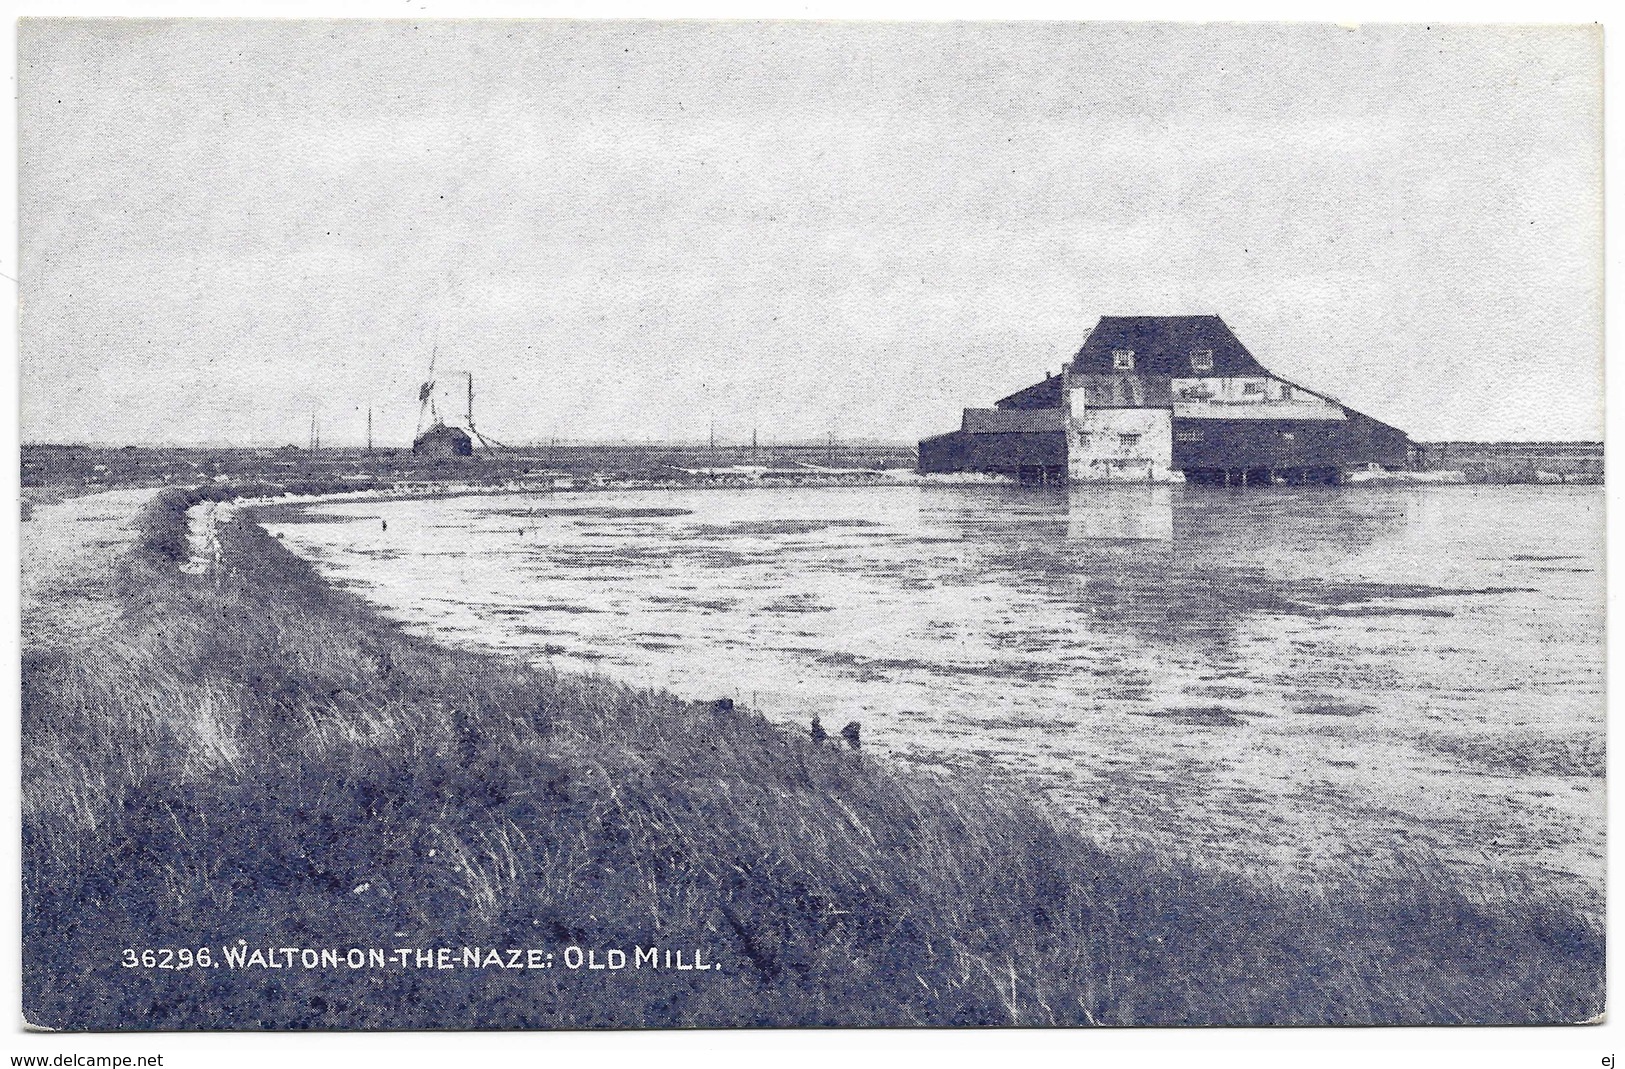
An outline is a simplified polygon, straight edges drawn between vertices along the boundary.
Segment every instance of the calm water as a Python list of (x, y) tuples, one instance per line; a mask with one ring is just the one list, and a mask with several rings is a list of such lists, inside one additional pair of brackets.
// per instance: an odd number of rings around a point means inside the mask
[(319, 505), (303, 522), (269, 525), (289, 546), (414, 628), (452, 641), (522, 649), (539, 660), (701, 698), (730, 695), (788, 723), (861, 721), (866, 749), (918, 764), (975, 766), (1037, 786), (1102, 838), (1153, 841), (1210, 862), (1278, 873), (1338, 875), (1396, 855), (1468, 868), (1518, 871), (1568, 891), (1601, 888), (1603, 865), (1603, 493), (1600, 487), (1422, 487), (1230, 491), (1189, 488), (1074, 489), (1070, 494), (995, 488), (901, 486), (857, 489), (670, 490)]

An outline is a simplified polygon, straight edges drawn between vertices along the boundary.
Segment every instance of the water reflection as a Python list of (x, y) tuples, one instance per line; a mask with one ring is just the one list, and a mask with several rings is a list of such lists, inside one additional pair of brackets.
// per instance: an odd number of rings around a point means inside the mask
[(1155, 485), (1082, 485), (1055, 491), (982, 488), (923, 495), (917, 504), (922, 526), (949, 526), (967, 538), (995, 543), (1042, 533), (1054, 541), (1171, 543), (1208, 559), (1234, 553), (1249, 557), (1261, 544), (1288, 551), (1343, 551), (1402, 535), (1408, 525), (1447, 521), (1437, 504), (1428, 505), (1426, 490), (1399, 488), (1378, 492), (1321, 487), (1275, 487), (1236, 489)]
[[(1236, 548), (1232, 543), (1255, 547), (1260, 540), (1296, 549), (1319, 544), (1328, 547), (1354, 547), (1399, 534), (1408, 523), (1430, 521), (1432, 511), (1421, 507), (1424, 492), (1402, 490), (1379, 494), (1319, 487), (1220, 489), (1173, 486), (1106, 486), (1079, 486), (1054, 494), (1035, 493), (1011, 514), (1027, 521), (1048, 511), (1065, 517), (1067, 538), (1072, 541), (1134, 541), (1179, 543), (1194, 552), (1213, 554)], [(983, 516), (990, 502), (966, 502), (968, 513)]]
[[(1270, 488), (1232, 491), (1166, 486), (1105, 486), (1048, 494), (968, 495), (948, 503), (923, 501), (921, 526), (947, 525), (958, 531), (977, 566), (952, 570), (951, 578), (929, 568), (922, 585), (970, 576), (1061, 604), (1112, 634), (1130, 633), (1149, 647), (1196, 647), (1209, 658), (1228, 659), (1237, 636), (1263, 615), (1310, 619), (1359, 615), (1449, 617), (1452, 610), (1435, 607), (1428, 599), (1462, 593), (1459, 589), (1427, 583), (1397, 583), (1379, 568), (1376, 578), (1347, 574), (1349, 561), (1368, 556), (1381, 560), (1419, 538), (1430, 537), (1428, 525), (1438, 520), (1404, 494), (1349, 494), (1326, 488)], [(1048, 620), (1034, 621), (1033, 644)]]
[(1065, 494), (1068, 516), (1067, 537), (1070, 541), (1138, 541), (1173, 542), (1175, 532), (1173, 487), (1153, 486), (1125, 486), (1073, 487)]

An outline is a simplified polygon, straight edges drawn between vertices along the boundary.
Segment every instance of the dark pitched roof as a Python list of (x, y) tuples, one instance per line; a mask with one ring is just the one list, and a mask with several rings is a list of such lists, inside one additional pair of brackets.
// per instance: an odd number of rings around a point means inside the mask
[(1062, 404), (1063, 376), (1055, 375), (1001, 399), (995, 402), (995, 407), (1004, 410), (1017, 410), (1057, 408)]
[[(1268, 374), (1217, 314), (1196, 316), (1161, 316), (1102, 317), (1074, 359), (1072, 369), (1075, 374), (1111, 374), (1121, 369), (1115, 367), (1114, 350), (1133, 351), (1135, 373), (1184, 377), (1196, 375), (1231, 376), (1260, 376)], [(1212, 353), (1212, 369), (1195, 369), (1191, 354), (1204, 351)]]
[(968, 408), (963, 410), (962, 429), (967, 433), (979, 434), (1060, 432), (1064, 430), (1061, 407), (1029, 409), (990, 409)]

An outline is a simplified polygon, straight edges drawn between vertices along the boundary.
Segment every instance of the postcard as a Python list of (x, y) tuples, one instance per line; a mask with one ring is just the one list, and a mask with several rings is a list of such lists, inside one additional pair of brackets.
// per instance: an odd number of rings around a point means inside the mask
[(1605, 735), (1601, 32), (1596, 26), (529, 20), (45, 20), (20, 24), (23, 1016), (33, 1028), (84, 1031), (1578, 1024), (1604, 1014)]

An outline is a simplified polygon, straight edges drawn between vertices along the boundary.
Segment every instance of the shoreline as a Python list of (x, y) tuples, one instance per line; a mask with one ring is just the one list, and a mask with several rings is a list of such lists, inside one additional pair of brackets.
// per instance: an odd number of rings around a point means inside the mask
[[(405, 633), (351, 594), (333, 587), (243, 515), (223, 526), (220, 579), (183, 575), (186, 508), (220, 490), (161, 493), (141, 516), (141, 540), (122, 565), (127, 638), (91, 660), (25, 643), (25, 936), (29, 1020), (68, 1029), (130, 1019), (134, 1004), (170, 1006), (152, 1027), (442, 1027), (609, 1027), (722, 1024), (1487, 1023), (1590, 1018), (1600, 991), (1601, 933), (1579, 915), (1505, 887), (1485, 898), (1442, 882), (1424, 863), (1371, 884), (1315, 894), (1095, 845), (1020, 800), (963, 776), (926, 778), (774, 728), (750, 712), (543, 670), (512, 657), (452, 651)], [(108, 966), (109, 940), (168, 938), (173, 946), (229, 931), (270, 946), (290, 932), (497, 943), (539, 929), (563, 946), (689, 945), (726, 964), (720, 972), (611, 987), (583, 977), (384, 976), (390, 1007), (422, 1003), (418, 1016), (369, 1019), (354, 980), (313, 972), (270, 1000), (260, 979), (233, 977), (218, 990)], [(41, 809), (43, 783), (77, 775), (84, 795), (59, 810)], [(103, 923), (60, 948), (50, 941), (98, 902)], [(169, 874), (153, 886), (129, 867), (137, 857)], [(142, 701), (149, 692), (172, 695), (161, 708)]]

